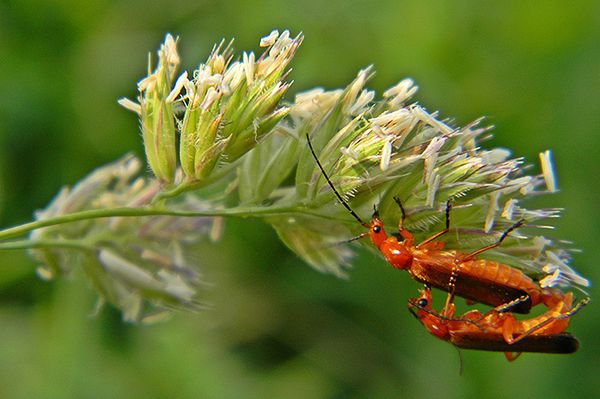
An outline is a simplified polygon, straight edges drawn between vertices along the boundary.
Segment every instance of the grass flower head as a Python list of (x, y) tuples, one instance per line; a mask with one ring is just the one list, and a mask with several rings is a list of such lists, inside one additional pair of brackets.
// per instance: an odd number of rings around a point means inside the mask
[[(191, 246), (208, 236), (222, 216), (255, 217), (273, 226), (284, 243), (306, 262), (321, 271), (345, 277), (354, 244), (339, 244), (365, 231), (340, 203), (308, 149), (308, 136), (333, 185), (361, 219), (368, 220), (375, 205), (384, 223), (395, 226), (401, 215), (393, 197), (401, 198), (407, 217), (404, 225), (419, 240), (443, 229), (445, 202), (453, 201), (451, 233), (444, 237), (447, 247), (466, 252), (494, 242), (500, 233), (522, 218), (526, 224), (499, 247), (487, 252), (485, 256), (521, 269), (545, 287), (584, 287), (590, 284), (570, 267), (570, 253), (561, 241), (552, 240), (540, 234), (551, 219), (560, 216), (557, 209), (525, 209), (527, 198), (557, 190), (549, 151), (541, 154), (542, 172), (537, 175), (526, 175), (522, 158), (512, 158), (506, 149), (484, 149), (479, 144), (489, 131), (479, 120), (459, 128), (413, 100), (418, 88), (411, 79), (404, 79), (379, 96), (367, 87), (374, 68), (363, 68), (346, 88), (328, 91), (320, 88), (298, 93), (291, 104), (282, 100), (292, 83), (285, 81), (289, 65), (304, 37), (274, 32), (260, 40), (265, 52), (258, 56), (246, 51), (235, 59), (231, 45), (217, 44), (206, 61), (194, 71), (180, 73), (176, 39), (168, 34), (158, 52), (158, 63), (138, 85), (138, 102), (121, 98), (120, 103), (139, 117), (147, 163), (154, 177), (139, 177), (141, 162), (130, 156), (98, 169), (70, 189), (63, 189), (44, 211), (39, 211), (30, 238), (31, 253), (41, 263), (40, 274), (49, 278), (69, 272), (76, 265), (81, 265), (103, 299), (122, 309), (126, 320), (140, 320), (154, 313), (174, 308), (199, 309), (199, 264), (189, 256)], [(10, 235), (33, 228), (9, 229)], [(374, 250), (364, 239), (360, 244)]]

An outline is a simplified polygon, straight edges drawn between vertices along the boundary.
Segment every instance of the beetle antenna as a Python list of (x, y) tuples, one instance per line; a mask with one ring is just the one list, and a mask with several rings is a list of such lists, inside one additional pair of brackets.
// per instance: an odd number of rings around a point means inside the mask
[(348, 204), (337, 190), (329, 178), (317, 156), (310, 140), (308, 132), (306, 135), (307, 141), (310, 151), (327, 182), (340, 202), (350, 213), (359, 223), (365, 227), (369, 227), (356, 213)]
[(461, 349), (459, 347), (455, 346), (454, 346), (456, 349), (458, 354), (459, 360), (459, 376), (462, 376), (464, 371), (464, 361)]
[(334, 247), (350, 243), (361, 239), (369, 235), (368, 231), (364, 233), (361, 233), (360, 235), (353, 237), (347, 240), (336, 242), (335, 242), (325, 246), (327, 247)]

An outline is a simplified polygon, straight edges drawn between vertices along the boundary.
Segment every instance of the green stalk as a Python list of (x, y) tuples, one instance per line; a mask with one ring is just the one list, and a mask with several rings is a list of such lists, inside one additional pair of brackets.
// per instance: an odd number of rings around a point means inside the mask
[(306, 214), (321, 217), (324, 215), (295, 206), (288, 207), (242, 207), (216, 210), (196, 211), (177, 211), (154, 208), (129, 208), (125, 207), (119, 208), (102, 209), (88, 210), (59, 216), (47, 219), (27, 223), (2, 230), (0, 230), (0, 240), (4, 240), (20, 236), (27, 233), (40, 228), (85, 220), (114, 217), (168, 216), (187, 217), (205, 217), (228, 216), (236, 217), (267, 216), (273, 216), (297, 213)]
[(40, 248), (60, 248), (71, 249), (90, 250), (94, 250), (93, 246), (88, 245), (80, 240), (68, 240), (64, 239), (58, 240), (38, 240), (34, 241), (26, 239), (24, 240), (19, 240), (0, 243), (0, 250), (18, 250)]

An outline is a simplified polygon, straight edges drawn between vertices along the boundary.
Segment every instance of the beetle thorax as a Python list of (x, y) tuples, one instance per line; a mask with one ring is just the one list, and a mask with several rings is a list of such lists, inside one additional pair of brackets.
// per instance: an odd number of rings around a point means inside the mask
[(406, 246), (402, 243), (397, 241), (396, 237), (390, 237), (383, 242), (379, 248), (381, 252), (389, 263), (395, 268), (400, 269), (407, 269), (412, 265), (413, 256), (410, 248)]

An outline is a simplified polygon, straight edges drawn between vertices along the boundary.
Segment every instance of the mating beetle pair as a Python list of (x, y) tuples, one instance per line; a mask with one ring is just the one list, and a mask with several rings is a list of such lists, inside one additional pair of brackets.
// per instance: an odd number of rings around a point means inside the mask
[[(532, 279), (516, 268), (491, 260), (476, 258), (479, 254), (499, 246), (509, 233), (523, 224), (525, 220), (520, 220), (502, 233), (496, 242), (467, 254), (456, 250), (444, 250), (445, 242), (436, 240), (450, 230), (451, 201), (446, 204), (446, 224), (444, 229), (415, 245), (413, 234), (404, 228), (405, 211), (399, 198), (394, 198), (402, 213), (397, 232), (401, 241), (393, 235), (388, 235), (376, 209), (369, 223), (365, 223), (344, 199), (334, 186), (318, 157), (307, 134), (307, 143), (318, 167), (339, 201), (361, 225), (368, 229), (356, 238), (368, 237), (392, 267), (405, 270), (417, 281), (426, 285), (419, 298), (409, 298), (408, 307), (430, 333), (461, 348), (504, 352), (508, 360), (513, 360), (522, 352), (561, 353), (574, 353), (579, 347), (577, 339), (565, 331), (568, 325), (569, 318), (590, 301), (588, 297), (572, 307), (573, 295), (556, 289), (543, 289)], [(454, 296), (460, 296), (469, 300), (493, 306), (492, 310), (484, 314), (474, 310), (459, 316), (454, 315)], [(431, 308), (431, 286), (449, 292), (444, 306), (439, 313)], [(517, 320), (512, 313), (526, 313), (539, 304), (543, 304), (548, 310), (541, 315), (524, 320)]]

